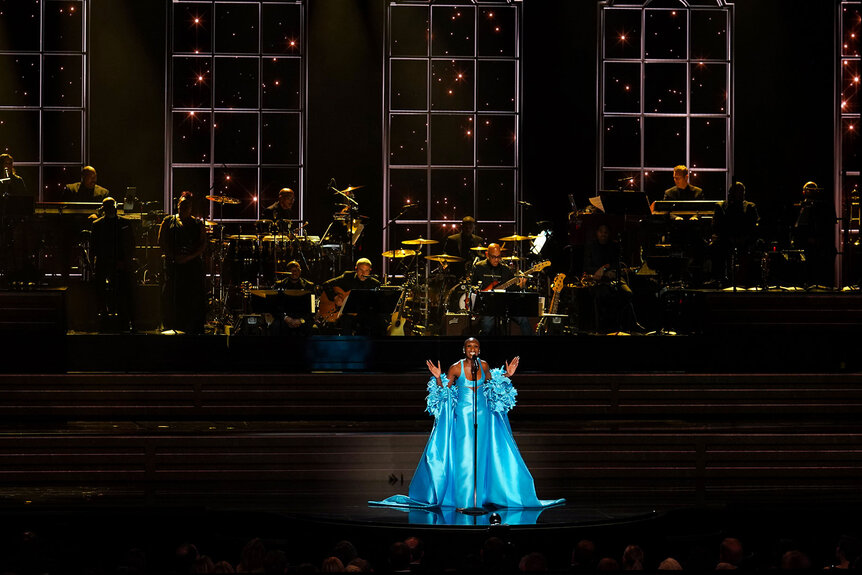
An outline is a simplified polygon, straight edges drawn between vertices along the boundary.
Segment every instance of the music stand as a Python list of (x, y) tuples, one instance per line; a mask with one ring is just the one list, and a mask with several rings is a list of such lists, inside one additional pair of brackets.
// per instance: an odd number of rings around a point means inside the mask
[(294, 318), (308, 316), (314, 313), (314, 293), (302, 290), (258, 290), (251, 293), (252, 311), (256, 313), (270, 313), (279, 312)]
[(500, 333), (508, 333), (509, 322), (511, 317), (528, 317), (538, 315), (539, 303), (539, 293), (530, 292), (485, 291), (477, 293), (475, 309), (479, 315), (494, 316), (497, 320)]
[(599, 192), (603, 208), (606, 214), (621, 215), (644, 215), (650, 213), (650, 206), (645, 192), (625, 191), (607, 191), (603, 190)]
[(395, 311), (401, 292), (400, 290), (358, 290), (354, 289), (349, 294), (341, 310), (341, 314), (353, 314), (362, 316), (391, 314)]

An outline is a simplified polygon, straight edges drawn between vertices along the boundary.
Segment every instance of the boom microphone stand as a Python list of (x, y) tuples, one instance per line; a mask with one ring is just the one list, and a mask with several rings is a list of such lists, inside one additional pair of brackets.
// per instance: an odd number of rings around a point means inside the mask
[(473, 507), (457, 508), (456, 512), (470, 516), (479, 516), (489, 513), (483, 508), (478, 506), (477, 495), (477, 488), (478, 448), (478, 426), (477, 417), (478, 407), (477, 400), (479, 383), (480, 361), (477, 355), (472, 358), (473, 368), (473, 374), (475, 378), (473, 390), (473, 420), (474, 442), (474, 452), (473, 457), (474, 461), (473, 502)]

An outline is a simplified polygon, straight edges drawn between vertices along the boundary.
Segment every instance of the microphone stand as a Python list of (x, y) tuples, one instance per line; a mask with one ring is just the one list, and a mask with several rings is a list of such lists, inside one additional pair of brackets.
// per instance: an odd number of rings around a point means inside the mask
[(478, 465), (478, 422), (477, 420), (478, 406), (477, 402), (478, 394), (480, 363), (478, 357), (473, 357), (473, 374), (475, 378), (473, 390), (473, 420), (474, 442), (474, 451), (473, 455), (474, 463), (473, 469), (474, 473), (473, 488), (473, 507), (457, 508), (456, 512), (470, 516), (480, 516), (489, 513), (483, 508), (478, 506), (477, 495), (477, 483), (478, 477), (477, 473)]

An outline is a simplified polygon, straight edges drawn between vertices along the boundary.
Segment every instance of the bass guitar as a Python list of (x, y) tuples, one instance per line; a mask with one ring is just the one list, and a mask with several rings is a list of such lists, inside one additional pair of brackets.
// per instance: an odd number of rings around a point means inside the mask
[(484, 292), (497, 289), (498, 290), (506, 289), (512, 285), (524, 276), (536, 271), (539, 271), (544, 269), (551, 265), (550, 260), (546, 260), (535, 265), (520, 275), (516, 275), (512, 278), (502, 283), (494, 281), (484, 288), (480, 290)]
[[(559, 273), (555, 278), (552, 286), (551, 287), (553, 293), (549, 309), (547, 313), (553, 315), (557, 313), (559, 302), (559, 295), (563, 288), (566, 275), (563, 273)], [(547, 319), (543, 317), (537, 327), (537, 333), (546, 334), (548, 330)]]

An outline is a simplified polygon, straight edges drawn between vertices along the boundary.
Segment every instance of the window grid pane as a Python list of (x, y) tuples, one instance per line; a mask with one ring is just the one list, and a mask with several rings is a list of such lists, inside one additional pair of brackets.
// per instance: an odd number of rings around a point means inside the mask
[[(198, 196), (209, 190), (240, 200), (240, 204), (217, 206), (213, 203), (201, 202), (199, 208), (209, 216), (218, 216), (229, 222), (247, 222), (259, 219), (261, 211), (274, 201), (281, 186), (297, 190), (297, 218), (302, 218), (305, 135), (305, 1), (172, 0), (169, 36), (173, 45), (169, 60), (169, 112), (167, 126), (171, 165), (166, 174), (165, 205), (174, 210), (176, 195), (193, 183)], [(208, 181), (204, 186), (201, 177), (205, 172)]]
[(11, 153), (19, 171), (27, 176), (26, 183), (28, 192), (38, 201), (58, 200), (62, 187), (78, 178), (80, 167), (85, 161), (86, 147), (87, 73), (88, 63), (86, 22), (89, 5), (88, 0), (48, 0), (43, 2), (25, 1), (7, 2), (0, 17), (0, 28), (7, 32), (0, 40), (0, 66), (9, 76), (0, 86), (0, 132), (13, 135), (2, 142), (0, 153)]
[(836, 126), (836, 140), (840, 149), (837, 160), (838, 194), (836, 205), (844, 208), (842, 220), (847, 223), (841, 226), (841, 268), (843, 283), (847, 283), (859, 277), (859, 264), (855, 262), (856, 258), (844, 255), (856, 253), (854, 246), (862, 237), (862, 220), (859, 196), (859, 185), (862, 173), (862, 157), (859, 133), (862, 128), (862, 118), (860, 102), (860, 74), (862, 70), (862, 8), (862, 1), (842, 1), (839, 12), (838, 54), (841, 70), (836, 79), (839, 85), (837, 107), (840, 119)]
[(647, 192), (650, 201), (661, 199), (662, 191), (672, 185), (671, 174), (673, 165), (684, 164), (692, 168), (692, 180), (696, 184), (700, 176), (711, 185), (703, 190), (709, 199), (722, 199), (732, 170), (732, 146), (731, 25), (733, 21), (733, 5), (686, 6), (682, 3), (667, 4), (626, 2), (624, 6), (602, 2), (600, 13), (602, 38), (599, 151), (600, 155), (598, 182), (604, 188), (624, 178), (632, 178), (634, 188)]
[[(456, 224), (465, 214), (480, 218), (479, 228), (504, 229), (507, 235), (516, 230), (519, 171), (517, 136), (520, 121), (519, 82), (520, 48), (518, 31), (522, 7), (506, 2), (484, 2), (477, 6), (442, 2), (428, 5), (390, 0), (387, 15), (386, 93), (384, 99), (386, 118), (386, 142), (384, 219), (398, 218), (383, 239), (385, 250), (402, 248), (400, 241), (420, 235), (442, 241), (457, 230)], [(404, 205), (418, 202), (423, 205), (399, 216)], [(384, 267), (398, 264), (384, 261)], [(442, 246), (432, 246), (437, 252)]]

